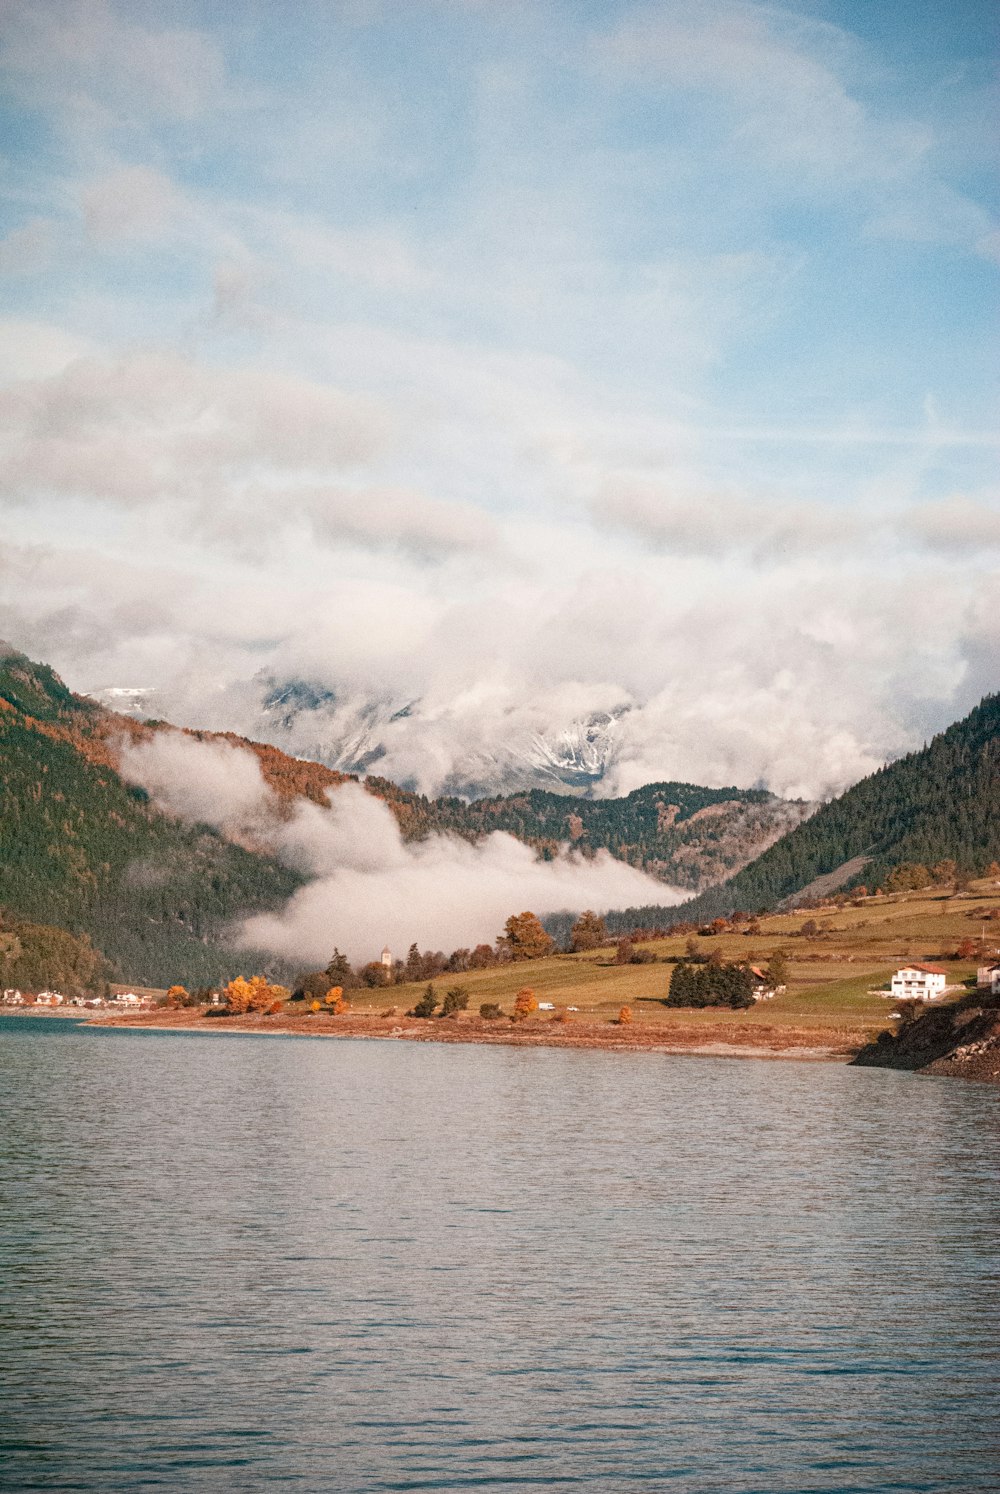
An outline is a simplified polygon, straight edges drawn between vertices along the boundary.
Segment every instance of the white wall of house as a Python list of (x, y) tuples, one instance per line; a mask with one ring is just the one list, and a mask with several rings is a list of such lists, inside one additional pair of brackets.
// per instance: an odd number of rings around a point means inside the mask
[(941, 996), (946, 988), (947, 978), (944, 973), (932, 972), (913, 967), (904, 967), (893, 976), (891, 984), (891, 994), (894, 999), (933, 1000)]

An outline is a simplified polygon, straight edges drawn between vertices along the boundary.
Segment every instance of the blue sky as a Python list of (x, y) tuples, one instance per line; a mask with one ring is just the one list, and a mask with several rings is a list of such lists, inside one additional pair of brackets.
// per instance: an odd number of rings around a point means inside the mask
[(2, 13), (1, 434), (5, 473), (0, 519), (0, 634), (59, 666), (76, 688), (154, 684), (181, 719), (254, 729), (254, 674), (305, 675), (345, 694), (419, 698), (385, 769), (432, 790), (495, 733), (534, 731), (627, 706), (617, 788), (659, 777), (770, 783), (781, 792), (826, 792), (918, 741), (998, 685), (996, 283), (1000, 254), (995, 147), (997, 32), (995, 7), (985, 4), (479, 3), (475, 0), (214, 5), (7, 2)]

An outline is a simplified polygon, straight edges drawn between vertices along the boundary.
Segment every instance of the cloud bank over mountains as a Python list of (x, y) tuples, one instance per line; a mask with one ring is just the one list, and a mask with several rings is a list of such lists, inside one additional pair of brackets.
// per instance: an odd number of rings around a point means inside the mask
[(232, 838), (265, 848), (307, 876), (308, 882), (279, 913), (255, 916), (231, 932), (236, 943), (269, 950), (293, 960), (326, 964), (335, 944), (356, 963), (376, 958), (386, 942), (399, 958), (414, 939), (424, 948), (450, 950), (494, 941), (510, 914), (528, 908), (542, 916), (556, 911), (681, 902), (685, 895), (601, 852), (588, 861), (566, 852), (553, 861), (536, 860), (533, 850), (499, 831), (476, 845), (441, 834), (407, 845), (389, 808), (358, 785), (348, 783), (328, 794), (329, 808), (297, 800), (290, 814), (266, 786), (254, 754), (220, 742), (201, 742), (180, 733), (160, 732), (146, 743), (122, 745), (122, 772), (126, 779), (144, 787), (160, 807), (191, 823), (207, 823)]
[[(0, 67), (23, 142), (8, 163), (0, 258), (7, 315), (0, 332), (0, 634), (56, 666), (76, 689), (149, 686), (156, 712), (187, 724), (240, 730), (342, 763), (378, 752), (371, 769), (427, 791), (544, 781), (546, 756), (600, 750), (603, 793), (673, 778), (816, 797), (838, 789), (951, 721), (998, 683), (1000, 519), (993, 375), (982, 310), (996, 300), (997, 243), (986, 140), (996, 101), (975, 8), (934, 21), (858, 7), (619, 1), (593, 12), (558, 0), (497, 11), (440, 0), (229, 14), (205, 3), (145, 9), (93, 0), (15, 3), (5, 7)], [(267, 697), (297, 681), (313, 690), (317, 708), (282, 714)]]

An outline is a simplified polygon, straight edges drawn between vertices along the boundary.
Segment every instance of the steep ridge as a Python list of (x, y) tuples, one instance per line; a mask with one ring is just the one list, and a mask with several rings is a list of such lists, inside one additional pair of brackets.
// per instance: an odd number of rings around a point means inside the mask
[(845, 887), (862, 883), (879, 887), (892, 867), (909, 862), (932, 863), (952, 858), (961, 870), (976, 871), (1000, 857), (1000, 695), (991, 695), (921, 750), (884, 767), (821, 808), (730, 879), (677, 908), (653, 907), (619, 910), (608, 918), (614, 928), (661, 925), (683, 920), (700, 921), (742, 909), (753, 912), (792, 901), (812, 884), (827, 877)]
[(252, 909), (277, 906), (299, 886), (300, 877), (276, 861), (232, 845), (205, 827), (190, 828), (156, 811), (143, 791), (126, 784), (115, 771), (112, 729), (122, 730), (121, 719), (71, 694), (52, 670), (9, 652), (0, 661), (0, 907), (14, 915), (88, 936), (110, 961), (118, 978), (156, 983), (180, 977), (196, 984), (218, 979), (240, 964), (217, 940), (226, 922)]

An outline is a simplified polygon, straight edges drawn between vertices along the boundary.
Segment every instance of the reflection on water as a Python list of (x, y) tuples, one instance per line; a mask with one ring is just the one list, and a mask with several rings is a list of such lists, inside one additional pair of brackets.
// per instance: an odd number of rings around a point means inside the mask
[(998, 1490), (996, 1414), (1000, 1407), (1000, 1094), (988, 1088), (879, 1071), (628, 1054), (91, 1031), (53, 1020), (1, 1017), (0, 1486), (13, 1489), (392, 1490), (632, 1489), (775, 1491)]

